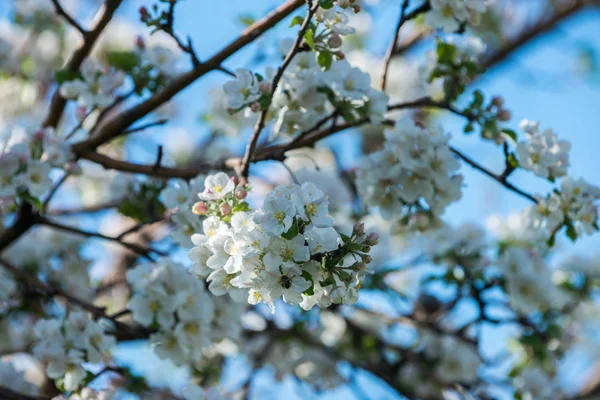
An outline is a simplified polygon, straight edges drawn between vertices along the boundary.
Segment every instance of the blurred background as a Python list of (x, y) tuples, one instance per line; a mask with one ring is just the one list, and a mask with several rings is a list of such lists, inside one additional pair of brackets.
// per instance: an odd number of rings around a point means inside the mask
[[(506, 126), (516, 130), (521, 119), (538, 120), (543, 128), (552, 128), (561, 138), (572, 142), (570, 175), (600, 186), (600, 8), (589, 3), (566, 15), (556, 15), (570, 2), (557, 0), (495, 0), (493, 15), (483, 19), (476, 33), (489, 45), (486, 54), (498, 56), (481, 78), (471, 84), (461, 102), (465, 105), (472, 90), (479, 89), (488, 96), (501, 95), (513, 118)], [(131, 135), (106, 151), (134, 162), (152, 163), (159, 145), (165, 148), (164, 165), (183, 165), (200, 160), (212, 160), (242, 154), (254, 121), (238, 115), (229, 118), (224, 110), (221, 87), (230, 77), (217, 71), (209, 74), (184, 91), (156, 114), (169, 120), (163, 128), (146, 130)], [(240, 34), (244, 28), (282, 3), (275, 0), (231, 0), (224, 2), (185, 0), (177, 8), (175, 25), (181, 36), (190, 36), (200, 60), (208, 58)], [(527, 201), (464, 164), (465, 186), (462, 200), (451, 206), (443, 217), (452, 224), (470, 222), (484, 226), (493, 234), (518, 223), (517, 213), (528, 205)], [(256, 372), (251, 388), (257, 398), (395, 399), (399, 397), (383, 383), (362, 370), (348, 378), (350, 368), (342, 362), (336, 366), (350, 383), (318, 393), (304, 384), (269, 367)], [(344, 44), (344, 53), (351, 62), (372, 73), (375, 83), (398, 16), (399, 0), (363, 0), (361, 13), (354, 16), (350, 24), (358, 33)], [(380, 145), (381, 134), (367, 130), (345, 131), (325, 140), (307, 157), (291, 157), (287, 164), (300, 180), (328, 179), (339, 171), (351, 171), (361, 163), (361, 154)], [(436, 36), (417, 22), (408, 25), (401, 33), (400, 48), (391, 65), (389, 91), (394, 102), (405, 101), (434, 93), (440, 89), (423, 83), (422, 72), (427, 53), (434, 49)], [(116, 359), (158, 386), (168, 386), (178, 393), (189, 381), (188, 371), (158, 358), (143, 342), (119, 346)], [(279, 40), (294, 36), (287, 19), (224, 63), (228, 69), (245, 68), (258, 72), (280, 64)], [(464, 121), (441, 111), (425, 116), (443, 124), (445, 131), (451, 133), (454, 146), (493, 171), (502, 172), (504, 158), (500, 147), (463, 132)], [(98, 49), (132, 49), (139, 35), (146, 37), (145, 27), (139, 20), (139, 7), (152, 5), (150, 0), (126, 0), (106, 32)], [(103, 197), (102, 181), (113, 178), (96, 166), (83, 164), (84, 171), (99, 178), (94, 182), (75, 179), (68, 182), (52, 203), (55, 210), (65, 210), (98, 203)], [(595, 352), (573, 351), (560, 367), (560, 383), (568, 391), (575, 392), (594, 380)], [(91, 276), (101, 285), (116, 281), (121, 272), (111, 270), (121, 255), (115, 246), (96, 243), (84, 246), (84, 253), (92, 261)], [(290, 180), (290, 172), (276, 161), (253, 165), (251, 182), (256, 189), (255, 199), (260, 198), (269, 187)], [(67, 216), (85, 227), (109, 234), (119, 232), (131, 222), (110, 210), (88, 215)], [(558, 260), (577, 254), (600, 257), (600, 235), (592, 235), (573, 244), (560, 237), (553, 257)], [(222, 386), (234, 388), (244, 383), (248, 376), (247, 359), (233, 356), (228, 360)], [(552, 186), (523, 171), (518, 171), (510, 177), (511, 182), (531, 193), (548, 194)], [(401, 264), (415, 255), (407, 241), (396, 238), (389, 244), (387, 264)], [(65, 1), (65, 7), (82, 21), (88, 21), (93, 17), (99, 1)], [(343, 179), (337, 178), (329, 190), (340, 208), (351, 201), (351, 191)], [(493, 354), (496, 344), (511, 336), (511, 328), (490, 328), (483, 347)], [(394, 304), (367, 290), (359, 301), (383, 311), (394, 313)], [(0, 0), (0, 35), (10, 32), (12, 0)], [(408, 272), (395, 277), (396, 285), (414, 296), (418, 273)], [(273, 317), (279, 325), (290, 326), (298, 310), (280, 306)], [(60, 53), (60, 47), (47, 38), (47, 43), (39, 45), (40, 56), (51, 58)], [(104, 299), (117, 309), (113, 300), (123, 293), (112, 287)], [(31, 120), (31, 107), (38, 107), (38, 103), (23, 101), (24, 116)], [(0, 115), (3, 127), (9, 126), (19, 111), (10, 110), (11, 117)], [(186, 249), (175, 250), (175, 258), (189, 264)], [(148, 42), (169, 43), (169, 39), (158, 35), (146, 38)], [(11, 92), (0, 87), (0, 104), (4, 104)], [(181, 57), (178, 67), (182, 71), (189, 68), (188, 57)], [(154, 238), (161, 237), (165, 229), (157, 228), (147, 234)], [(512, 398), (509, 392), (498, 389), (498, 398)], [(267, 311), (259, 307), (258, 312), (270, 318)], [(403, 332), (387, 332), (402, 338)]]

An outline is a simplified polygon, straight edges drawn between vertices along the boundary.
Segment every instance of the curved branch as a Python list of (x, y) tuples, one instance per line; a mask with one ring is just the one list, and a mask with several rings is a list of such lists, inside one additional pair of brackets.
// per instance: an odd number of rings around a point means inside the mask
[(62, 6), (59, 0), (51, 0), (55, 8), (57, 14), (58, 14), (62, 17), (72, 26), (77, 30), (84, 36), (88, 34), (88, 31), (81, 26)]

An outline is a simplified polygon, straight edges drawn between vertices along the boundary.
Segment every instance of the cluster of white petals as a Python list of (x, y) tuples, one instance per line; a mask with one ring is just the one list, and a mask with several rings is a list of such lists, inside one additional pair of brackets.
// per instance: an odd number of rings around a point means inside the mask
[(326, 307), (333, 303), (354, 303), (358, 296), (357, 291), (367, 271), (366, 263), (370, 262), (370, 257), (366, 254), (379, 238), (375, 235), (366, 235), (361, 227), (357, 227), (350, 237), (339, 234), (333, 226), (333, 220), (328, 213), (328, 199), (315, 185), (309, 182), (299, 185), (281, 185), (269, 192), (261, 208), (253, 213), (241, 204), (228, 204), (235, 199), (231, 193), (239, 191), (223, 172), (206, 178), (205, 191), (198, 196), (205, 201), (203, 213), (208, 216), (203, 222), (203, 233), (191, 237), (196, 247), (190, 251), (190, 258), (195, 262), (191, 272), (210, 281), (209, 290), (216, 296), (227, 294), (238, 301), (247, 296), (249, 304), (266, 303), (274, 310), (274, 302), (280, 298), (288, 303), (310, 309), (315, 305)]
[(436, 230), (425, 236), (426, 242), (424, 246), (424, 253), (429, 255), (437, 263), (446, 265), (449, 268), (459, 265), (469, 269), (473, 269), (485, 266), (489, 264), (489, 259), (484, 255), (489, 244), (486, 240), (485, 231), (479, 226), (472, 224), (465, 224), (455, 228), (449, 226), (445, 226), (440, 229)]
[(448, 205), (461, 198), (462, 176), (456, 173), (460, 166), (459, 162), (448, 146), (449, 135), (445, 134), (441, 127), (425, 128), (418, 126), (410, 119), (402, 119), (397, 122), (395, 129), (385, 132), (385, 143), (382, 149), (369, 155), (357, 170), (357, 187), (362, 200), (367, 205), (377, 207), (385, 218), (396, 220), (400, 226), (413, 230), (424, 230), (432, 226)]
[(538, 196), (538, 203), (524, 210), (524, 217), (532, 228), (545, 231), (548, 236), (552, 236), (565, 225), (570, 228), (567, 232), (573, 239), (584, 234), (590, 235), (598, 230), (598, 207), (597, 202), (600, 198), (600, 188), (590, 184), (581, 179), (575, 180), (567, 176), (561, 182), (560, 190), (553, 191), (545, 198)]
[(482, 14), (486, 11), (488, 0), (430, 0), (431, 10), (425, 14), (425, 23), (432, 28), (436, 29), (440, 28), (449, 33), (457, 31), (463, 24), (478, 25)]
[(329, 69), (324, 71), (318, 64), (312, 53), (306, 52), (297, 55), (294, 59), (284, 75), (273, 97), (273, 110), (275, 121), (273, 131), (274, 135), (293, 136), (312, 128), (321, 120), (337, 109), (354, 114), (356, 118), (367, 117), (374, 123), (378, 123), (382, 121), (386, 112), (389, 98), (386, 94), (371, 87), (371, 80), (369, 75), (358, 68), (351, 66), (347, 60), (334, 61)]
[(60, 93), (63, 98), (76, 100), (81, 107), (90, 108), (104, 108), (110, 106), (115, 100), (117, 95), (115, 90), (123, 85), (125, 79), (125, 75), (123, 71), (108, 69), (96, 62), (88, 59), (81, 68), (81, 77), (64, 82), (60, 87)]
[(163, 258), (155, 263), (139, 265), (127, 273), (127, 279), (134, 289), (134, 294), (129, 303), (129, 308), (132, 312), (133, 320), (145, 327), (155, 327), (159, 330), (150, 336), (150, 341), (157, 355), (162, 358), (168, 358), (178, 365), (201, 359), (203, 350), (212, 344), (212, 324), (215, 314), (215, 306), (212, 299), (206, 291), (203, 284), (192, 276), (182, 265), (167, 258)]
[(175, 225), (171, 235), (173, 240), (182, 247), (189, 248), (193, 247), (190, 237), (195, 233), (201, 230), (201, 222), (199, 218), (192, 213), (192, 206), (197, 200), (197, 194), (203, 191), (205, 176), (200, 176), (188, 182), (182, 179), (173, 180), (168, 185), (160, 194), (159, 199), (165, 207), (174, 211), (171, 217), (171, 222)]
[(557, 287), (552, 280), (552, 273), (542, 256), (533, 250), (517, 247), (510, 247), (500, 256), (498, 263), (506, 282), (506, 289), (512, 310), (520, 314), (525, 315), (541, 310), (560, 309), (569, 299), (568, 295)]
[(56, 133), (51, 127), (32, 131), (20, 127), (16, 127), (0, 136), (0, 198), (13, 200), (20, 195), (27, 195), (37, 198), (47, 192), (53, 184), (50, 174), (52, 168), (62, 168), (69, 167), (69, 161), (73, 158), (70, 148), (63, 138)]
[(555, 133), (550, 129), (540, 132), (539, 123), (534, 121), (524, 120), (519, 125), (527, 134), (527, 140), (518, 143), (516, 149), (520, 167), (533, 172), (538, 176), (552, 180), (566, 175), (569, 164), (569, 153), (571, 146), (569, 142), (562, 140), (558, 140)]
[(63, 385), (66, 391), (76, 390), (86, 377), (88, 373), (83, 366), (84, 363), (101, 363), (116, 342), (114, 337), (106, 334), (100, 323), (89, 319), (87, 314), (82, 312), (72, 312), (64, 318), (56, 319), (43, 319), (38, 321), (34, 327), (38, 342), (33, 350), (34, 355), (47, 364), (46, 371), (49, 378), (63, 380)]
[(75, 393), (67, 397), (63, 395), (53, 398), (52, 400), (109, 400), (113, 399), (113, 393), (107, 390), (103, 390), (97, 391), (88, 387), (84, 387), (79, 393)]

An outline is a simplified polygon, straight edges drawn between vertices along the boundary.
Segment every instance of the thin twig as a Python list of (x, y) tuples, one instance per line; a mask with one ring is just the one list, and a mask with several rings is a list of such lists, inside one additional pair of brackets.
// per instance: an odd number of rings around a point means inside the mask
[(400, 35), (401, 28), (406, 21), (405, 18), (407, 7), (409, 6), (410, 0), (403, 0), (401, 7), (400, 17), (399, 18), (392, 41), (388, 49), (384, 60), (384, 64), (381, 78), (380, 83), (380, 90), (385, 91), (389, 69), (390, 64)]
[[(282, 64), (278, 69), (273, 79), (270, 97), (272, 98), (285, 71), (299, 50), (301, 44), (307, 31), (313, 16), (317, 9), (318, 5), (313, 5), (312, 0), (307, 0), (308, 6), (307, 14), (294, 43), (285, 58)], [(269, 109), (269, 105), (267, 108), (261, 112), (255, 126), (253, 133), (248, 142), (244, 156), (243, 156), (240, 170), (242, 179), (247, 179), (250, 165), (253, 156), (261, 133), (265, 126)]]
[(113, 237), (101, 234), (97, 232), (90, 232), (74, 227), (68, 226), (41, 216), (37, 218), (39, 224), (55, 228), (56, 229), (72, 233), (90, 238), (97, 238), (116, 243), (146, 258), (151, 261), (155, 261), (149, 255), (149, 253), (155, 253), (162, 256), (167, 254), (163, 252), (152, 248), (146, 248), (133, 243), (125, 242), (116, 237)]
[(85, 37), (88, 33), (88, 31), (81, 26), (61, 5), (59, 0), (51, 0), (55, 8), (57, 14), (58, 14), (64, 18), (68, 23), (76, 29)]

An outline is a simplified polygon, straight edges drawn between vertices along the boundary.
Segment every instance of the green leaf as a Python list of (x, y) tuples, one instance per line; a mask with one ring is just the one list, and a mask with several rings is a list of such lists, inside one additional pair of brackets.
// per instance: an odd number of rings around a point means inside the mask
[(297, 224), (295, 222), (291, 227), (286, 233), (282, 234), (282, 237), (288, 240), (290, 240), (296, 237), (299, 233), (299, 228)]
[(109, 53), (107, 58), (109, 65), (126, 72), (131, 72), (135, 67), (139, 65), (140, 61), (139, 57), (136, 53), (132, 52), (122, 51), (115, 51)]
[(314, 51), (316, 51), (316, 47), (314, 41), (314, 31), (312, 30), (306, 30), (308, 31), (304, 34), (304, 38), (309, 47)]
[(551, 237), (547, 240), (547, 244), (550, 248), (554, 247), (555, 243), (555, 239), (556, 233), (553, 233)]
[(319, 0), (318, 3), (321, 8), (325, 9), (329, 9), (333, 7), (334, 5), (334, 0)]
[(452, 64), (455, 58), (457, 50), (454, 45), (439, 41), (436, 50), (437, 51), (438, 61), (442, 64)]
[(250, 211), (250, 207), (248, 203), (246, 202), (242, 202), (238, 204), (232, 209), (232, 213), (240, 212), (241, 211), (245, 212)]
[(510, 139), (515, 143), (517, 143), (518, 137), (516, 132), (510, 129), (504, 129), (501, 131), (503, 135), (504, 136)]
[(292, 21), (289, 27), (293, 27), (297, 25), (302, 25), (302, 24), (304, 21), (304, 17), (300, 16), (295, 16)]
[(515, 155), (511, 153), (507, 157), (507, 161), (510, 166), (514, 168), (518, 168), (519, 166), (519, 162), (515, 156)]
[(326, 71), (330, 68), (332, 64), (333, 58), (332, 54), (328, 51), (321, 51), (317, 52), (317, 61), (324, 71)]
[(31, 195), (28, 190), (24, 191), (19, 194), (20, 198), (30, 204), (39, 210), (43, 210), (43, 204), (40, 199)]
[(473, 103), (472, 101), (471, 107), (477, 110), (481, 109), (482, 106), (484, 101), (484, 97), (482, 93), (478, 90), (476, 90), (473, 94), (474, 98)]
[(578, 235), (573, 225), (572, 224), (568, 224), (567, 226), (566, 233), (567, 237), (569, 237), (574, 243), (578, 237)]
[(306, 295), (309, 296), (315, 295), (314, 294), (314, 282), (311, 274), (307, 271), (302, 271), (302, 272), (301, 276), (308, 281), (311, 282), (311, 286), (302, 293)]
[(56, 81), (59, 85), (65, 82), (70, 81), (81, 78), (81, 75), (76, 71), (71, 70), (67, 68), (62, 69), (58, 70), (55, 73), (55, 79)]
[(465, 133), (469, 133), (473, 132), (474, 128), (472, 123), (469, 123), (465, 126), (464, 131)]
[(251, 26), (256, 20), (257, 19), (250, 14), (243, 14), (238, 17), (238, 20), (242, 25), (247, 26)]

